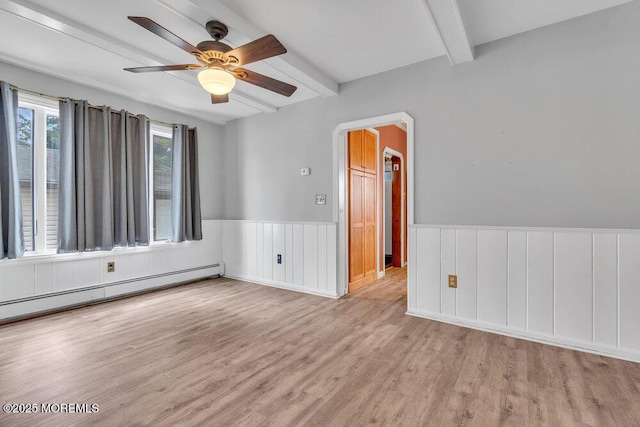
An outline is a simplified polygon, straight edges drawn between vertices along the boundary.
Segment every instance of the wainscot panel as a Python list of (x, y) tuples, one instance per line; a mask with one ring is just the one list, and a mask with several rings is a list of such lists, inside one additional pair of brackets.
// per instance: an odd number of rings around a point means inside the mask
[[(635, 230), (572, 229), (415, 225), (410, 228), (410, 258), (408, 281), (408, 314), (604, 355), (640, 361), (640, 310), (636, 307), (640, 297), (640, 232)], [(448, 288), (447, 276), (458, 274), (457, 288)]]

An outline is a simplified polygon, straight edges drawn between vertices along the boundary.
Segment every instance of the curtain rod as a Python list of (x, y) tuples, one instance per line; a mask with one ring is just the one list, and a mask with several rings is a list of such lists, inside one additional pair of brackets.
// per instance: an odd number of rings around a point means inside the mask
[[(60, 97), (46, 94), (22, 88), (9, 84), (10, 89), (25, 93), (42, 97), (53, 100), (59, 101), (63, 101), (69, 99), (69, 98)], [(178, 125), (173, 123), (169, 123), (162, 121), (148, 118), (149, 122), (158, 123), (156, 124), (161, 124), (173, 127)], [(89, 104), (87, 107), (101, 110), (105, 107), (102, 106), (97, 106)]]

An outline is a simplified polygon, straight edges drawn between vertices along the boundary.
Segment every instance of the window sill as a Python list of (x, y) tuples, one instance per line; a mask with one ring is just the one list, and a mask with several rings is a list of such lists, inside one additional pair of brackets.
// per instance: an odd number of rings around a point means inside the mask
[(15, 259), (6, 259), (0, 260), (0, 268), (24, 264), (36, 264), (50, 262), (60, 262), (81, 259), (89, 259), (109, 257), (111, 255), (115, 256), (127, 253), (142, 253), (177, 247), (188, 247), (194, 245), (197, 241), (189, 241), (177, 243), (166, 241), (154, 242), (147, 246), (125, 247), (117, 247), (109, 251), (76, 252), (60, 254), (51, 252), (47, 253), (39, 253), (27, 252), (23, 257)]

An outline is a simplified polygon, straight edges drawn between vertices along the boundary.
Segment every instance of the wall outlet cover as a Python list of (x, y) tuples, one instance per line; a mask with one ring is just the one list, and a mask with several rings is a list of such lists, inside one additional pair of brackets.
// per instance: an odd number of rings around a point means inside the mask
[(457, 288), (457, 275), (448, 275), (448, 286), (451, 288)]
[(310, 168), (308, 167), (306, 167), (301, 169), (301, 174), (302, 176), (306, 176), (310, 175)]
[(325, 205), (326, 203), (326, 194), (316, 194), (315, 200), (315, 204), (318, 205)]

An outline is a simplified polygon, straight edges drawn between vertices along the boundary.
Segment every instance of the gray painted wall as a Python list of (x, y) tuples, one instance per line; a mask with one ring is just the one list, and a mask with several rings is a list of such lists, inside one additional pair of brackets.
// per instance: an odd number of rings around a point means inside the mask
[(150, 118), (170, 123), (181, 123), (198, 128), (200, 162), (199, 167), (201, 186), (201, 206), (203, 219), (219, 219), (223, 213), (221, 202), (224, 192), (224, 171), (221, 163), (223, 150), (222, 127), (168, 110), (143, 103), (104, 91), (60, 79), (0, 62), (0, 79), (22, 88), (54, 96), (66, 96), (77, 99), (85, 99), (95, 105), (107, 105), (115, 109), (125, 109), (135, 114), (143, 114)]
[[(415, 120), (415, 223), (571, 227), (640, 228), (640, 24), (640, 2), (632, 2), (615, 8), (477, 47), (475, 62), (451, 67), (444, 57), (344, 84), (339, 96), (300, 103), (273, 114), (254, 116), (230, 122), (224, 127), (226, 182), (223, 216), (230, 219), (332, 221), (332, 133), (338, 123), (406, 110)], [(328, 193), (327, 206), (314, 206), (314, 193)], [(309, 166), (313, 171), (309, 177), (300, 177), (299, 168)]]

